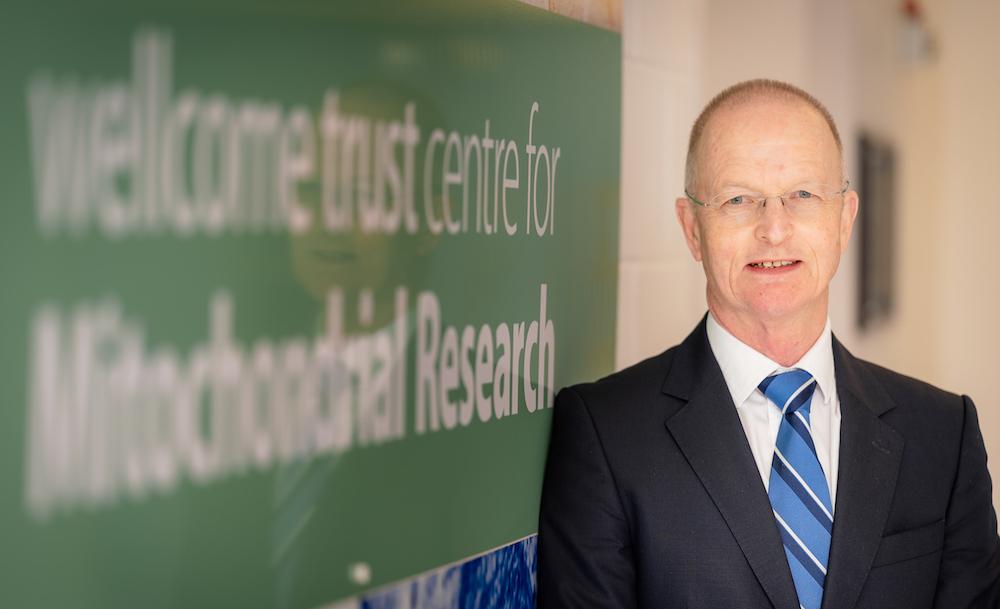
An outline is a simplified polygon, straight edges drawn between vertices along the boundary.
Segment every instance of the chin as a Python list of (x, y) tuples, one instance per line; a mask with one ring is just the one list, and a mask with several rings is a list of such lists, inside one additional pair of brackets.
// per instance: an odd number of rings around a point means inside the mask
[(800, 299), (790, 295), (786, 297), (776, 296), (778, 297), (770, 296), (765, 299), (759, 299), (749, 303), (748, 309), (752, 316), (758, 319), (781, 319), (796, 315), (808, 308), (808, 304)]

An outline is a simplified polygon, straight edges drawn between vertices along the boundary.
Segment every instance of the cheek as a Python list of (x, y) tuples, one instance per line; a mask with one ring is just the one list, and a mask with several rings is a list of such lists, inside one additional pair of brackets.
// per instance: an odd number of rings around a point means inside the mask
[(713, 257), (720, 263), (724, 263), (727, 267), (736, 263), (737, 260), (741, 260), (741, 252), (746, 249), (746, 244), (752, 244), (753, 238), (752, 234), (745, 231), (729, 230), (722, 231), (720, 230), (711, 235), (710, 247)]
[(739, 240), (736, 235), (730, 234), (717, 233), (704, 240), (702, 250), (703, 263), (709, 280), (718, 284), (727, 285), (733, 281), (740, 270), (742, 265), (738, 262), (744, 258), (739, 254), (740, 250), (738, 246)]
[(829, 231), (815, 236), (815, 254), (820, 274), (824, 276), (832, 276), (838, 267), (842, 252), (842, 244), (841, 233), (838, 231)]

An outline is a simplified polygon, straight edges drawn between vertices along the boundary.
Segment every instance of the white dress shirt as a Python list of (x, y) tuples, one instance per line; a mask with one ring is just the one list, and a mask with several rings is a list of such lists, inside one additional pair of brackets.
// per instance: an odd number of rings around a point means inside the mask
[(780, 409), (769, 402), (757, 387), (762, 380), (771, 374), (798, 368), (809, 372), (817, 381), (810, 408), (810, 420), (813, 438), (819, 461), (829, 485), (831, 501), (835, 508), (839, 455), (841, 414), (834, 369), (831, 328), (829, 320), (817, 341), (796, 364), (785, 368), (742, 342), (725, 329), (709, 313), (707, 321), (708, 341), (722, 371), (765, 487), (768, 487), (774, 450), (781, 419)]

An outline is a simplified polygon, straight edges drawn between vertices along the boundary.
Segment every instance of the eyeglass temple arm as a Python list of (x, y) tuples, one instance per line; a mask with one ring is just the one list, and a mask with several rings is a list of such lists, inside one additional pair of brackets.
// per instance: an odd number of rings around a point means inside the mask
[(684, 191), (685, 195), (689, 200), (698, 205), (702, 207), (707, 207), (707, 203), (701, 201), (696, 198), (685, 188)]

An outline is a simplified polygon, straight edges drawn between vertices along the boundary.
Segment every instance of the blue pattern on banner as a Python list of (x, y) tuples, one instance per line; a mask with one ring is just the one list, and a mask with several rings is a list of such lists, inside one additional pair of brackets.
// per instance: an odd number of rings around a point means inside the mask
[(531, 609), (535, 606), (537, 551), (537, 536), (532, 536), (466, 561), (413, 577), (365, 595), (358, 599), (359, 609)]

